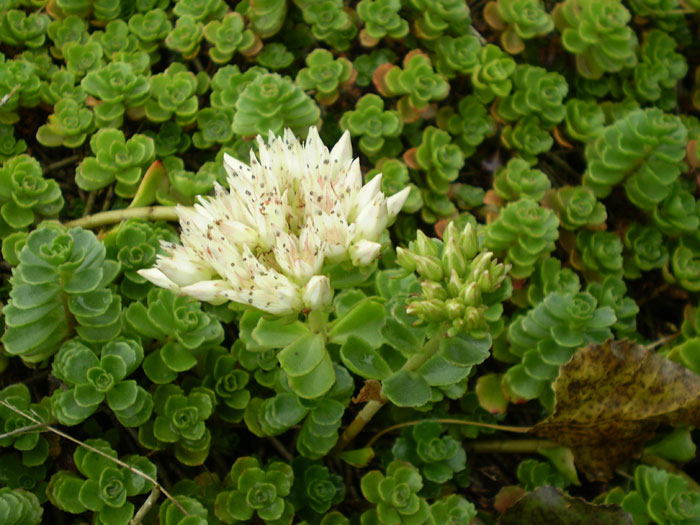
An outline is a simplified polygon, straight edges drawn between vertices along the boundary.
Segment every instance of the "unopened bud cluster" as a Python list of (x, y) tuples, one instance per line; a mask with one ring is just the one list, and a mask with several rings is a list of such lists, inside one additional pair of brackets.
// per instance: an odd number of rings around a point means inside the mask
[(492, 252), (480, 250), (478, 236), (474, 227), (470, 223), (460, 232), (451, 222), (444, 231), (444, 242), (429, 238), (418, 229), (416, 241), (411, 242), (407, 249), (397, 247), (397, 261), (405, 270), (417, 273), (421, 278), (422, 298), (409, 304), (407, 312), (429, 322), (449, 322), (448, 336), (453, 336), (461, 332), (467, 332), (474, 336), (485, 333), (486, 323), (485, 313), (489, 306), (484, 296), (492, 293), (499, 289), (506, 276), (510, 267), (494, 260)]

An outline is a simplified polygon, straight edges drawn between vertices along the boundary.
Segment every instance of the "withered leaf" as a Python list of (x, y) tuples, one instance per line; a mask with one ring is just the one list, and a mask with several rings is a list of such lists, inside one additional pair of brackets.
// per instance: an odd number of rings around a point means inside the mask
[(572, 449), (578, 466), (590, 480), (605, 480), (611, 477), (616, 466), (639, 453), (643, 444), (651, 438), (660, 424), (676, 425), (681, 423), (700, 426), (700, 376), (681, 366), (625, 339), (621, 342), (609, 341), (601, 345), (590, 345), (576, 352), (571, 360), (560, 368), (559, 375), (554, 383), (555, 401), (554, 411), (547, 419), (534, 426), (531, 431), (539, 436), (548, 438)]
[(357, 396), (352, 398), (352, 402), (356, 404), (363, 403), (373, 400), (377, 401), (381, 399), (381, 388), (382, 390), (381, 382), (376, 380), (370, 379), (371, 380), (366, 380), (363, 386)]
[(497, 521), (498, 525), (550, 524), (587, 525), (633, 525), (633, 521), (630, 515), (622, 510), (618, 505), (596, 505), (579, 498), (570, 497), (552, 486), (542, 486), (527, 494), (506, 510)]

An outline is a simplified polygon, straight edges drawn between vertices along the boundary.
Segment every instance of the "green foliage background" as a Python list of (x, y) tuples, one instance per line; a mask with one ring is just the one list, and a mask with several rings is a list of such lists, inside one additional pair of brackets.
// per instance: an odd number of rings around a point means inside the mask
[[(502, 463), (498, 483), (489, 475), (488, 458), (468, 451), (486, 438), (510, 439), (504, 431), (454, 424), (454, 420), (528, 426), (548, 416), (555, 404), (552, 382), (577, 349), (612, 338), (659, 344), (659, 353), (700, 374), (700, 206), (698, 186), (700, 116), (700, 3), (696, 0), (500, 0), (490, 1), (442, 0), (0, 0), (0, 205), (2, 340), (0, 356), (0, 524), (82, 521), (110, 524), (142, 523), (397, 524), (495, 522), (494, 496), (506, 484), (529, 491), (548, 484), (594, 501), (619, 504), (634, 523), (688, 523), (700, 520), (697, 462), (680, 475), (675, 467), (694, 458), (696, 434), (688, 426), (664, 431), (646, 450), (664, 464), (631, 464), (607, 486), (582, 487), (566, 451), (532, 448)], [(330, 147), (348, 129), (366, 181), (382, 173), (381, 188), (388, 196), (410, 186), (411, 194), (383, 243), (381, 262), (370, 267), (325, 267), (337, 291), (323, 333), (311, 330), (307, 318), (277, 319), (238, 305), (211, 306), (154, 286), (136, 272), (153, 266), (164, 242), (178, 242), (177, 225), (140, 218), (88, 228), (83, 218), (102, 211), (191, 204), (225, 180), (224, 152), (247, 163), (257, 136), (289, 130), (304, 137), (312, 125)], [(387, 406), (341, 455), (335, 448), (367, 400)], [(88, 449), (45, 430), (48, 423), (88, 445)], [(406, 423), (381, 438), (363, 450), (373, 432)], [(168, 497), (152, 492), (156, 480)]]

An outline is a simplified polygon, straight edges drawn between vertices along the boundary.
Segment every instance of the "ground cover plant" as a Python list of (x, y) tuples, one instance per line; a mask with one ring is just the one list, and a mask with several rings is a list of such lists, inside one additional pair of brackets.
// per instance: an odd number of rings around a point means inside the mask
[(191, 525), (244, 523), (330, 525), (596, 523), (677, 525), (700, 522), (700, 470), (694, 442), (700, 422), (700, 5), (697, 0), (360, 0), (0, 0), (0, 524), (70, 523)]

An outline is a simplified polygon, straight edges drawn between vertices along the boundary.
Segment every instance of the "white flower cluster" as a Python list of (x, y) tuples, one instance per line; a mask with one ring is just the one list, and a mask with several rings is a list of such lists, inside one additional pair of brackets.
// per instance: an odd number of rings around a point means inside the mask
[(353, 159), (349, 132), (345, 133), (330, 152), (323, 144), (315, 127), (311, 128), (304, 144), (287, 129), (283, 137), (270, 136), (267, 144), (258, 136), (259, 160), (252, 151), (249, 166), (228, 155), (224, 155), (224, 165), (228, 175), (229, 192), (217, 184), (214, 197), (200, 197), (193, 208), (178, 206), (182, 245), (162, 243), (169, 256), (159, 256), (155, 268), (139, 271), (140, 275), (157, 285), (214, 304), (232, 301), (250, 305), (270, 313), (283, 314), (323, 308), (330, 303), (332, 292), (328, 277), (320, 273), (324, 262), (336, 263), (349, 258), (355, 266), (371, 264), (380, 252), (379, 236), (401, 210), (409, 192), (409, 187), (388, 198), (380, 191), (381, 175), (376, 176), (363, 187), (359, 159)]

